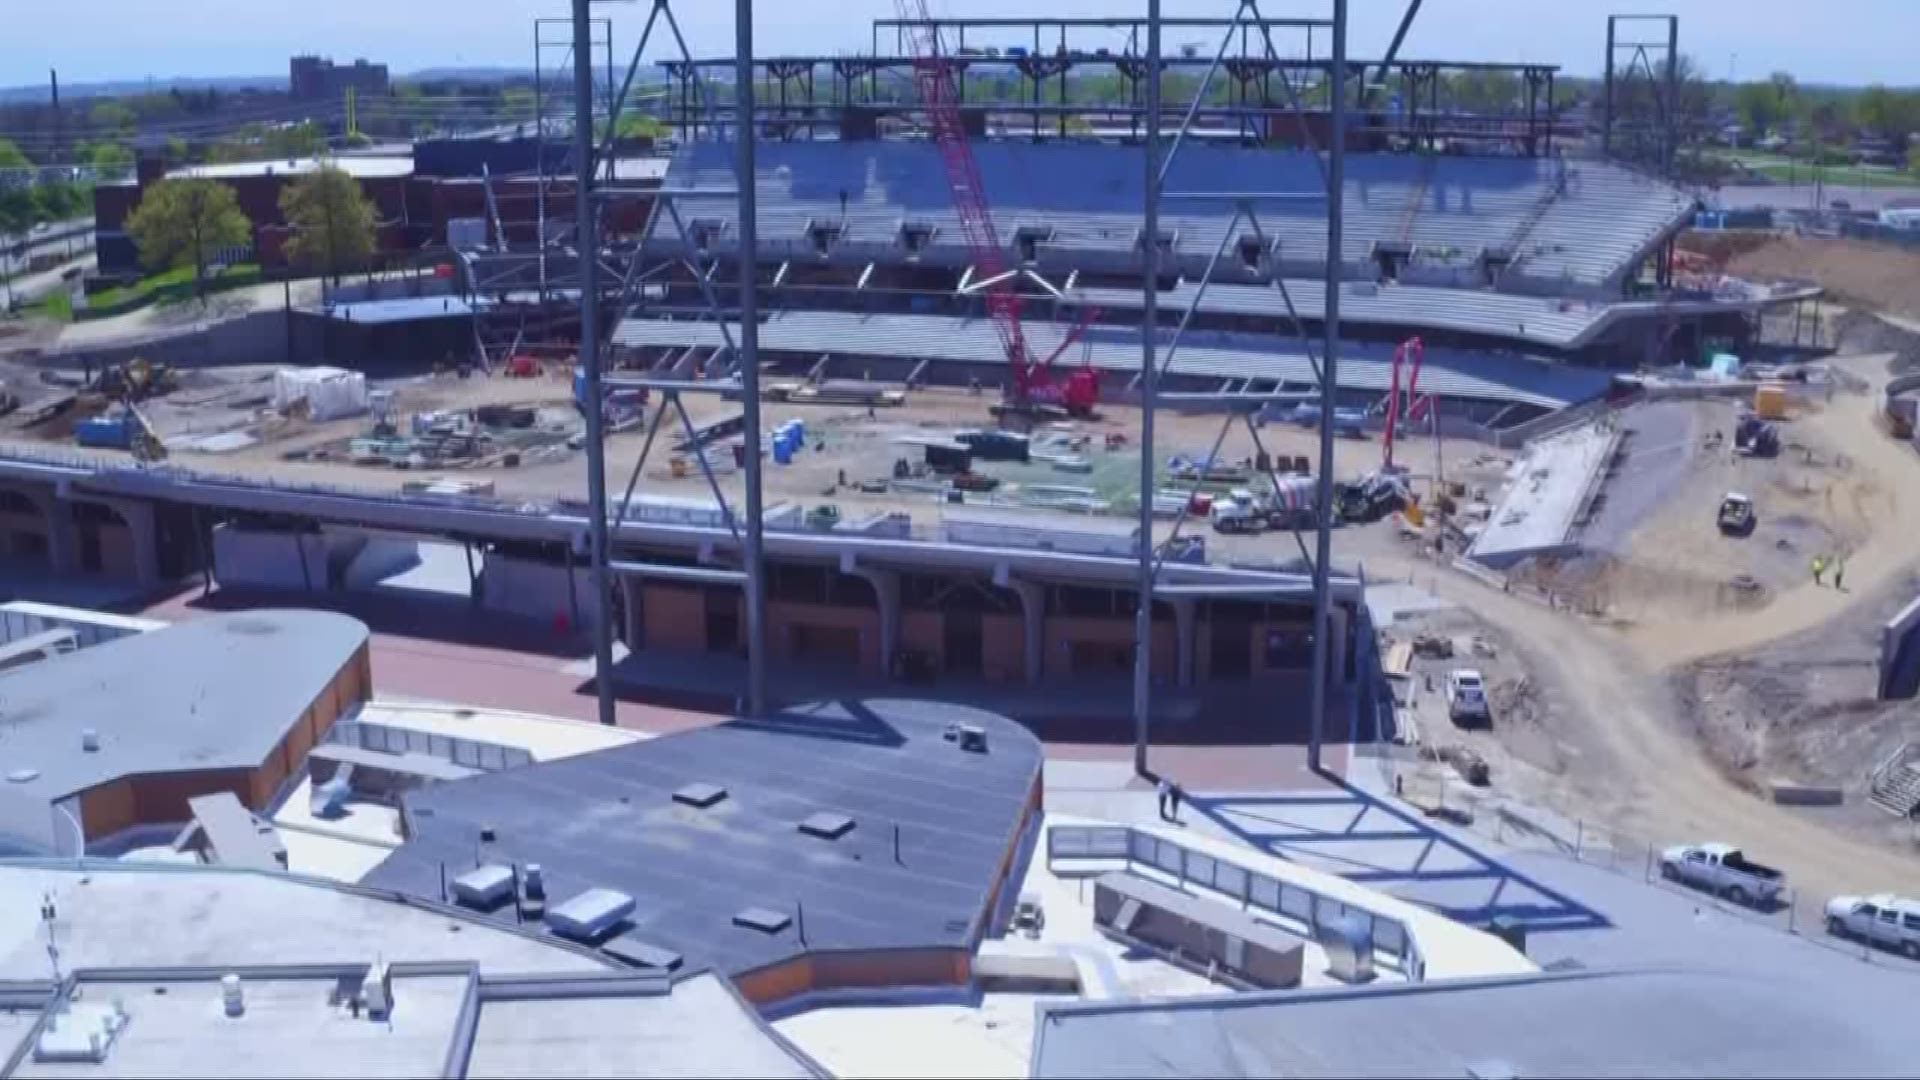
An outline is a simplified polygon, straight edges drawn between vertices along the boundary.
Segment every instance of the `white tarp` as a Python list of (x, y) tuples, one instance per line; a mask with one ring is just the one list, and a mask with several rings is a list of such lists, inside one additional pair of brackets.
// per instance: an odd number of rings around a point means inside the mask
[(369, 408), (369, 396), (364, 374), (331, 367), (283, 368), (275, 374), (273, 406), (282, 411), (289, 410), (302, 400), (307, 401), (310, 419), (320, 421), (337, 419), (365, 414)]

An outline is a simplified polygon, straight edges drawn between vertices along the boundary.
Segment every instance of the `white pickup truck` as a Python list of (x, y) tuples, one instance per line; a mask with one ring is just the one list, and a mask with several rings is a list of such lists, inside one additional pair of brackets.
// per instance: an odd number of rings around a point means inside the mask
[(1745, 859), (1739, 848), (1721, 842), (1673, 847), (1663, 850), (1660, 861), (1662, 875), (1670, 881), (1682, 882), (1727, 898), (1742, 905), (1763, 906), (1772, 904), (1786, 888), (1786, 878), (1780, 871)]

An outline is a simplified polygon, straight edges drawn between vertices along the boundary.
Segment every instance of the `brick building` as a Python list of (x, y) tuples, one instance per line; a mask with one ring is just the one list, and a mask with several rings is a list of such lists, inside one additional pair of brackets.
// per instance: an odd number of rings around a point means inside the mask
[(384, 95), (390, 92), (390, 76), (388, 67), (383, 64), (372, 64), (363, 59), (356, 59), (352, 65), (339, 65), (328, 59), (307, 55), (292, 58), (290, 62), (290, 90), (292, 98), (301, 102), (339, 98), (350, 88), (362, 95)]

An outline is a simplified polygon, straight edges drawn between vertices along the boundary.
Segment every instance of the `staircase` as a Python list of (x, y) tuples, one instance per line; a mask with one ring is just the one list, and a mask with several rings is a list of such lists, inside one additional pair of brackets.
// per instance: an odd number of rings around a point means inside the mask
[(1410, 244), (1414, 224), (1421, 210), (1437, 169), (1437, 155), (1427, 154), (1421, 158), (1419, 175), (1416, 188), (1407, 202), (1404, 214), (1398, 230), (1399, 243)]
[(1523, 247), (1548, 212), (1566, 191), (1569, 175), (1564, 162), (1556, 162), (1554, 181), (1529, 210), (1509, 238), (1506, 246), (1511, 255), (1512, 263), (1517, 264), (1523, 260)]
[(1873, 805), (1902, 818), (1910, 818), (1920, 806), (1920, 747), (1907, 742), (1876, 769), (1871, 779), (1869, 800)]

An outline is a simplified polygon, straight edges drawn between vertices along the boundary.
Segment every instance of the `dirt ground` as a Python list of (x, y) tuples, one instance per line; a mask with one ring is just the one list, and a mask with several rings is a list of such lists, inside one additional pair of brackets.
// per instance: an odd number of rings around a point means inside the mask
[(1911, 316), (1920, 316), (1920, 251), (1854, 240), (1752, 233), (1732, 234), (1721, 240), (1690, 233), (1683, 246), (1729, 256), (1725, 265), (1728, 274), (1756, 281), (1814, 280), (1824, 287), (1836, 301)]
[[(1641, 583), (1642, 619), (1590, 619), (1469, 580), (1406, 550), (1376, 555), (1378, 573), (1413, 577), (1470, 613), (1448, 614), (1503, 647), (1536, 690), (1516, 697), (1522, 707), (1487, 733), (1434, 729), (1481, 752), (1492, 764), (1495, 791), (1543, 805), (1641, 844), (1722, 839), (1786, 869), (1809, 904), (1841, 891), (1914, 890), (1920, 867), (1912, 830), (1865, 804), (1866, 773), (1890, 748), (1920, 733), (1920, 708), (1872, 702), (1877, 623), (1920, 588), (1920, 559), (1911, 539), (1920, 533), (1920, 456), (1873, 424), (1891, 355), (1836, 357), (1847, 389), (1789, 426), (1788, 441), (1816, 451), (1812, 466), (1792, 446), (1775, 461), (1732, 464), (1729, 458), (1689, 464), (1688, 475), (1622, 546), (1629, 555), (1710, 582), (1732, 571), (1725, 552), (1751, 550), (1764, 533), (1731, 547), (1717, 546), (1708, 506), (1690, 505), (1729, 482), (1728, 468), (1766, 470), (1738, 481), (1780, 502), (1762, 515), (1790, 519), (1794, 509), (1822, 525), (1793, 552), (1796, 565), (1814, 541), (1848, 549), (1845, 591), (1795, 578), (1784, 563), (1763, 604), (1714, 606), (1695, 596), (1661, 597), (1674, 581)], [(1778, 807), (1757, 793), (1772, 778), (1840, 784), (1849, 796), (1841, 808)], [(1495, 661), (1484, 663), (1496, 687), (1518, 677)], [(1788, 557), (1777, 547), (1760, 558)]]
[[(1530, 804), (1560, 807), (1590, 805), (1604, 793), (1584, 790), (1589, 780), (1605, 776), (1606, 769), (1592, 766), (1599, 749), (1586, 726), (1565, 705), (1570, 700), (1550, 659), (1465, 607), (1454, 607), (1403, 617), (1383, 634), (1388, 642), (1409, 642), (1428, 635), (1452, 642), (1453, 658), (1415, 657), (1407, 678), (1393, 680), (1402, 716), (1412, 718), (1410, 734), (1429, 752), (1453, 745), (1469, 748), (1488, 762), (1492, 790)], [(1488, 685), (1491, 719), (1485, 724), (1458, 724), (1447, 714), (1444, 679), (1451, 670), (1477, 669)]]
[(1864, 837), (1909, 845), (1913, 832), (1867, 802), (1870, 770), (1906, 741), (1920, 738), (1920, 707), (1911, 701), (1880, 702), (1876, 697), (1881, 625), (1920, 592), (1920, 573), (1910, 572), (1886, 581), (1873, 594), (1856, 596), (1851, 607), (1829, 623), (1732, 658), (1711, 659), (1681, 666), (1672, 675), (1675, 690), (1711, 760), (1734, 782), (1758, 794), (1774, 778), (1839, 787), (1847, 793), (1842, 807), (1803, 810), (1803, 816)]
[[(917, 463), (925, 456), (914, 442), (991, 424), (989, 398), (942, 388), (913, 391), (904, 407), (879, 409), (770, 403), (762, 405), (767, 430), (799, 418), (806, 425), (808, 443), (789, 465), (766, 463), (766, 499), (809, 506), (832, 502), (846, 517), (905, 511), (927, 528), (937, 519), (940, 500), (931, 490), (859, 491), (858, 481), (890, 478), (898, 458)], [(350, 464), (339, 451), (353, 438), (370, 432), (366, 417), (319, 423), (275, 416), (267, 407), (274, 367), (187, 371), (180, 390), (141, 406), (163, 437), (203, 436), (245, 428), (260, 440), (255, 445), (213, 454), (173, 441), (170, 458), (176, 465), (234, 475), (331, 484), (378, 492), (394, 492), (421, 473), (388, 467)], [(1130, 521), (1139, 466), (1139, 410), (1111, 405), (1096, 419), (1050, 426), (1034, 434), (1083, 441), (1088, 471), (1059, 471), (1043, 463), (977, 462), (977, 469), (1004, 482), (985, 502), (1021, 505), (1035, 487), (1085, 488), (1089, 499), (1106, 500), (1110, 522)], [(372, 385), (393, 391), (395, 419), (437, 410), (465, 410), (488, 404), (570, 409), (570, 381), (558, 374), (533, 379), (455, 375), (377, 381)], [(561, 445), (548, 455), (529, 455), (516, 468), (467, 462), (429, 466), (426, 475), (491, 482), (497, 497), (551, 503), (584, 498), (585, 454)], [(1479, 444), (1426, 437), (1403, 438), (1395, 453), (1424, 494), (1437, 469), (1482, 497), (1496, 487), (1509, 459)], [(682, 475), (673, 475), (674, 446), (683, 430), (677, 414), (669, 410), (634, 490), (640, 493), (689, 498), (707, 497), (708, 481), (690, 460)], [(1186, 488), (1166, 476), (1166, 460), (1176, 455), (1204, 458), (1220, 435), (1224, 418), (1164, 413), (1159, 417), (1156, 450), (1163, 487)], [(30, 407), (0, 426), (0, 441), (70, 451), (73, 416), (27, 428), (21, 420), (30, 410), (33, 397), (56, 392), (33, 369), (0, 369), (0, 378), (20, 385)], [(1205, 535), (1210, 546), (1228, 557), (1277, 561), (1297, 560), (1301, 548), (1290, 534), (1215, 535), (1203, 520), (1189, 518), (1182, 535)], [(630, 479), (646, 441), (645, 424), (608, 437), (608, 486), (617, 498)], [(1270, 423), (1260, 429), (1260, 445), (1271, 454), (1317, 460), (1317, 433), (1291, 424)], [(1338, 439), (1334, 453), (1338, 476), (1357, 476), (1378, 466), (1384, 450), (1377, 439)], [(1362, 559), (1400, 543), (1390, 524), (1343, 530), (1349, 558)], [(1245, 423), (1237, 418), (1219, 443), (1219, 457), (1250, 461), (1258, 448)], [(694, 424), (739, 413), (739, 403), (699, 394), (683, 398)], [(719, 484), (731, 501), (744, 497), (744, 479), (729, 459), (715, 465)], [(1174, 530), (1163, 520), (1156, 536), (1164, 540)]]
[[(1616, 547), (1572, 559), (1539, 561), (1521, 569), (1516, 576), (1574, 599), (1583, 610), (1602, 611), (1616, 623), (1647, 624), (1712, 615), (1747, 616), (1764, 610), (1780, 595), (1809, 579), (1814, 557), (1842, 564), (1894, 516), (1894, 500), (1884, 475), (1849, 456), (1810, 414), (1781, 424), (1782, 453), (1769, 459), (1735, 455), (1730, 442), (1740, 405), (1728, 399), (1689, 402), (1700, 438), (1696, 444), (1661, 449), (1686, 459), (1653, 509)], [(1757, 525), (1751, 536), (1722, 536), (1716, 513), (1725, 494), (1744, 493), (1754, 501)]]

